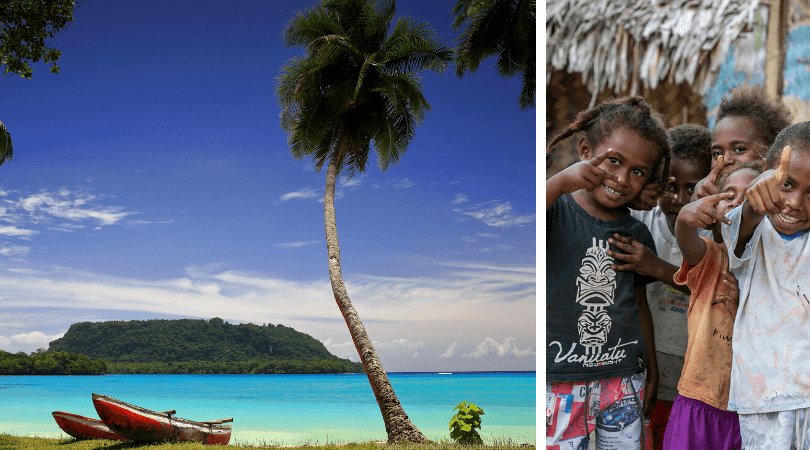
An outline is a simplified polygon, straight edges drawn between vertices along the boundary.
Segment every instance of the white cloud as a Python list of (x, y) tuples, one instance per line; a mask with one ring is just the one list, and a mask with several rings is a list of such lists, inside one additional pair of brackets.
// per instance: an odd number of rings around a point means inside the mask
[(443, 358), (451, 358), (455, 356), (460, 345), (456, 342), (452, 342), (449, 346), (445, 352), (440, 356)]
[(343, 178), (339, 180), (338, 185), (339, 188), (354, 188), (359, 187), (362, 183), (362, 177), (355, 176), (351, 178)]
[(515, 338), (511, 337), (505, 339), (503, 343), (499, 343), (488, 336), (484, 341), (477, 345), (475, 351), (462, 355), (466, 358), (474, 358), (478, 359), (490, 356), (496, 356), (501, 358), (509, 356), (513, 356), (519, 358), (523, 357), (534, 356), (535, 352), (531, 347), (521, 348), (514, 346)]
[(403, 178), (399, 180), (397, 180), (392, 182), (392, 186), (395, 188), (405, 189), (409, 189), (417, 184), (408, 178)]
[(128, 222), (129, 224), (136, 225), (140, 225), (161, 224), (170, 224), (174, 223), (174, 219), (156, 221), (152, 220), (148, 220), (138, 219), (137, 220), (133, 220)]
[(320, 244), (321, 244), (321, 241), (315, 240), (309, 241), (296, 241), (284, 243), (277, 244), (278, 247), (287, 249), (298, 248)]
[[(328, 279), (294, 280), (224, 269), (220, 265), (188, 268), (184, 277), (156, 280), (108, 276), (63, 268), (53, 269), (34, 268), (0, 271), (0, 311), (15, 311), (15, 334), (37, 331), (54, 334), (65, 331), (71, 323), (84, 320), (120, 320), (124, 318), (167, 317), (167, 310), (174, 317), (210, 318), (219, 317), (232, 322), (280, 323), (311, 335), (320, 340), (336, 355), (358, 360), (346, 326), (335, 303)], [(514, 336), (520, 342), (535, 340), (536, 291), (534, 266), (505, 266), (481, 264), (460, 264), (449, 262), (438, 267), (426, 276), (388, 277), (344, 273), (349, 294), (387, 370), (447, 370), (448, 359), (440, 357), (449, 342), (458, 342), (460, 348), (472, 349), (492, 335)], [(534, 359), (513, 359), (506, 365), (496, 357), (454, 358), (452, 370), (534, 370)], [(11, 341), (7, 337), (0, 347), (8, 350)]]
[(0, 226), (0, 235), (12, 237), (30, 237), (38, 233), (34, 230), (19, 228), (15, 226)]
[(467, 203), (469, 200), (467, 196), (464, 194), (460, 193), (455, 195), (451, 203), (454, 204), (460, 204)]
[(499, 228), (503, 228), (515, 226), (521, 226), (535, 221), (535, 214), (527, 214), (517, 215), (513, 213), (513, 209), (510, 202), (489, 202), (487, 203), (478, 205), (465, 209), (454, 209), (455, 212), (478, 219), (490, 227)]
[(31, 248), (26, 246), (12, 245), (0, 245), (0, 255), (9, 257), (14, 256), (24, 256), (30, 253)]
[(132, 213), (123, 211), (121, 207), (92, 205), (99, 198), (95, 196), (62, 188), (56, 193), (45, 191), (22, 198), (18, 202), (19, 207), (30, 214), (34, 219), (53, 218), (59, 218), (77, 222), (88, 220), (94, 222), (98, 225), (113, 225)]
[(399, 356), (403, 355), (415, 358), (419, 356), (419, 350), (425, 346), (424, 341), (413, 341), (404, 338), (400, 338), (389, 341), (374, 341), (372, 342), (375, 348), (381, 355), (392, 356)]
[(62, 337), (65, 333), (61, 333), (54, 335), (47, 335), (40, 331), (33, 331), (31, 332), (13, 335), (8, 337), (0, 335), (0, 349), (13, 353), (22, 352), (31, 353), (39, 349), (48, 347), (49, 342)]
[[(414, 341), (404, 338), (400, 338), (387, 341), (380, 341), (372, 340), (372, 344), (380, 359), (403, 357), (410, 358), (415, 358), (419, 357), (419, 350), (425, 347), (424, 341)], [(325, 347), (331, 352), (337, 356), (359, 362), (359, 357), (353, 342), (349, 340), (341, 342), (336, 342), (330, 338), (323, 341)]]
[(300, 199), (311, 199), (320, 197), (321, 195), (317, 189), (311, 188), (303, 188), (296, 191), (289, 192), (284, 194), (280, 196), (279, 201), (285, 202), (289, 200)]

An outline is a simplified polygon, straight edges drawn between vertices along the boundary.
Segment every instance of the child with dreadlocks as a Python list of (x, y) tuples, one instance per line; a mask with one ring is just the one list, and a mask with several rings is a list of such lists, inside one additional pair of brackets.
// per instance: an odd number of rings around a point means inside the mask
[(675, 283), (673, 277), (682, 263), (682, 255), (674, 235), (675, 221), (682, 207), (691, 201), (696, 184), (708, 174), (711, 166), (711, 136), (708, 128), (698, 125), (687, 124), (675, 127), (667, 131), (671, 150), (671, 158), (666, 189), (670, 195), (659, 197), (657, 206), (649, 211), (632, 210), (631, 214), (649, 228), (655, 243), (654, 251), (628, 236), (617, 233), (607, 242), (618, 249), (607, 253), (613, 257), (616, 263), (613, 268), (618, 271), (632, 271), (656, 280), (645, 288), (654, 326), (656, 356), (660, 378), (657, 398), (650, 416), (651, 431), (655, 449), (661, 449), (670, 410), (677, 394), (677, 386), (683, 365), (687, 344), (687, 323), (686, 314), (689, 304), (689, 290)]
[(604, 103), (581, 113), (569, 127), (551, 140), (549, 149), (562, 140), (579, 132), (578, 151), (581, 161), (547, 179), (547, 267), (555, 269), (547, 272), (547, 393), (547, 449), (586, 449), (591, 433), (595, 431), (596, 448), (601, 450), (626, 449), (642, 444), (651, 449), (651, 439), (642, 432), (642, 417), (647, 415), (657, 387), (658, 379), (652, 323), (644, 286), (653, 280), (633, 273), (613, 270), (615, 259), (609, 255), (609, 240), (616, 233), (631, 237), (649, 248), (656, 248), (648, 228), (629, 214), (627, 204), (637, 197), (651, 176), (660, 176), (669, 161), (669, 143), (659, 115), (640, 97), (629, 97)]

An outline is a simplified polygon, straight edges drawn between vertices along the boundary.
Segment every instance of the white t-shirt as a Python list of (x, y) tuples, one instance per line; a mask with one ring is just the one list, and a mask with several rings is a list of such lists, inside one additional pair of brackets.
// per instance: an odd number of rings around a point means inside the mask
[[(647, 299), (653, 320), (656, 351), (672, 355), (683, 357), (686, 351), (688, 340), (687, 313), (690, 296), (660, 281), (656, 281), (647, 285)], [(655, 243), (657, 256), (678, 268), (682, 261), (682, 253), (673, 234), (668, 228), (665, 213), (657, 206), (649, 211), (639, 211), (631, 210), (631, 215), (646, 225), (649, 229)]]
[(736, 317), (732, 345), (733, 354), (729, 403), (729, 409), (748, 414), (790, 410), (810, 407), (810, 249), (807, 232), (791, 239), (784, 238), (775, 230), (767, 217), (758, 224), (740, 259), (733, 254), (739, 235), (743, 207), (737, 207), (727, 215), (733, 224), (723, 225), (722, 231), (729, 253), (730, 271), (738, 278), (740, 291), (739, 306)]

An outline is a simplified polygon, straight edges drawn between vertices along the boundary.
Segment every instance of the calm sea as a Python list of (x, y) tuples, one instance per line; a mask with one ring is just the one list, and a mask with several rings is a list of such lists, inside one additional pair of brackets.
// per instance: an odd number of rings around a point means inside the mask
[[(209, 420), (234, 417), (232, 443), (261, 443), (282, 445), (340, 443), (386, 439), (383, 422), (366, 377), (362, 374), (334, 375), (118, 375), (96, 376), (0, 376), (0, 433), (66, 438), (49, 414), (56, 409), (97, 418), (91, 399), (92, 392), (109, 395), (130, 403), (159, 411), (175, 409), (179, 417), (195, 420)], [(389, 375), (394, 388), (406, 411), (418, 428), (432, 440), (449, 439), (448, 424), (456, 404), (463, 400), (478, 404), (485, 411), (480, 432), (486, 441), (509, 439), (517, 443), (534, 443), (536, 439), (536, 376), (534, 372), (505, 372), (501, 373), (395, 373)]]

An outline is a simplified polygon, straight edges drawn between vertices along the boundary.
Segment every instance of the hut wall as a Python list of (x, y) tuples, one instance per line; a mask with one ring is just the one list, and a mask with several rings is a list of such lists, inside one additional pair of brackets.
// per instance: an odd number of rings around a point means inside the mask
[[(578, 112), (588, 109), (591, 97), (579, 74), (554, 71), (547, 86), (546, 99), (546, 142), (549, 142), (556, 132), (565, 129), (575, 118)], [(663, 115), (667, 128), (686, 123), (706, 125), (706, 110), (701, 96), (688, 85), (684, 84), (675, 85), (664, 83), (653, 89), (643, 89), (640, 94)], [(572, 137), (557, 145), (551, 154), (547, 155), (546, 168), (546, 178), (550, 177), (579, 159), (576, 152), (577, 137)], [(604, 90), (597, 97), (598, 102), (629, 94), (629, 91), (618, 95), (609, 90)]]

